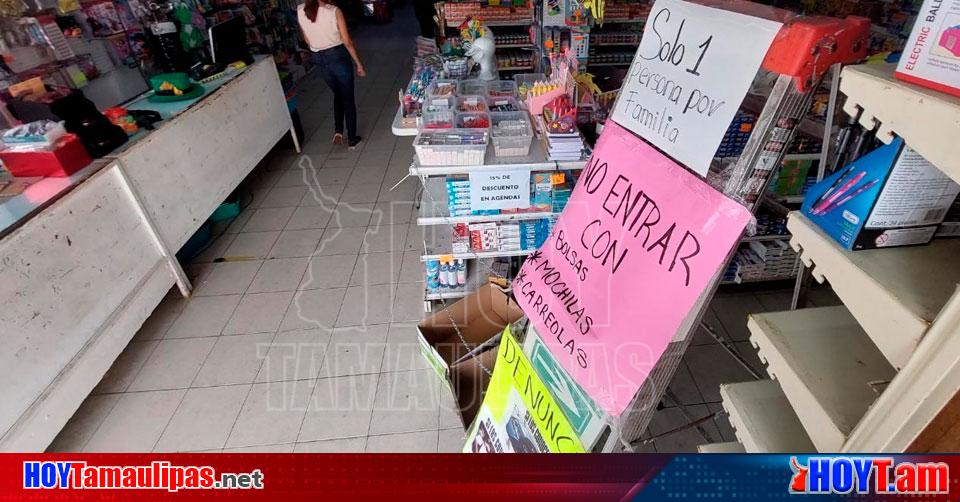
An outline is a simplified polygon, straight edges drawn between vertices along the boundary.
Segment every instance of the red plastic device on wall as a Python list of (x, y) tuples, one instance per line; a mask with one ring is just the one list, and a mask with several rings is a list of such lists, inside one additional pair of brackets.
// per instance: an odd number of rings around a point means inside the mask
[(838, 63), (853, 63), (865, 58), (867, 54), (870, 20), (852, 15), (842, 19), (820, 16), (799, 16), (786, 22), (775, 38), (762, 63), (763, 68), (776, 73), (794, 77), (799, 93), (807, 92), (832, 65)]

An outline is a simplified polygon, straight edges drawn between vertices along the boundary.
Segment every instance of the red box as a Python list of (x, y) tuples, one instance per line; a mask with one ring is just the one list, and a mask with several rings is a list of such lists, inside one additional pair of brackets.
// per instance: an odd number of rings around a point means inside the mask
[(66, 177), (83, 168), (93, 161), (75, 134), (69, 133), (60, 138), (52, 150), (26, 151), (15, 151), (7, 149), (0, 152), (0, 158), (9, 172), (16, 177), (35, 177), (39, 176), (58, 177)]

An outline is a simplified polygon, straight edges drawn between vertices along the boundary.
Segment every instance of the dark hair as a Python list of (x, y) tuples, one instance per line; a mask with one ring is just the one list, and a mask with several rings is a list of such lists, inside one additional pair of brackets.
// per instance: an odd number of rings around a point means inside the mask
[(330, 5), (330, 2), (326, 0), (305, 0), (305, 13), (308, 19), (312, 22), (316, 22), (317, 15), (320, 4)]

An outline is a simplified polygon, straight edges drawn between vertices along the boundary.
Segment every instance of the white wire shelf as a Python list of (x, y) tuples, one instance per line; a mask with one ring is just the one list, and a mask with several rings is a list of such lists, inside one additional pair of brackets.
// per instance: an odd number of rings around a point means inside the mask
[(444, 178), (436, 177), (426, 178), (423, 188), (424, 192), (422, 196), (417, 224), (422, 226), (447, 224), (489, 222), (516, 221), (541, 219), (559, 215), (559, 213), (549, 212), (533, 212), (486, 215), (475, 215), (451, 216), (449, 211), (447, 190)]
[(417, 160), (411, 166), (409, 172), (411, 176), (442, 176), (494, 170), (524, 169), (536, 172), (559, 170), (580, 170), (586, 165), (586, 159), (573, 161), (551, 161), (547, 159), (542, 142), (538, 138), (534, 138), (529, 155), (521, 157), (498, 157), (494, 154), (492, 145), (488, 145), (484, 165), (466, 166), (421, 166)]
[(441, 288), (435, 289), (425, 288), (424, 299), (429, 301), (450, 300), (461, 298), (480, 287), (487, 282), (490, 274), (492, 259), (485, 259), (467, 263), (467, 281), (465, 285), (457, 288)]

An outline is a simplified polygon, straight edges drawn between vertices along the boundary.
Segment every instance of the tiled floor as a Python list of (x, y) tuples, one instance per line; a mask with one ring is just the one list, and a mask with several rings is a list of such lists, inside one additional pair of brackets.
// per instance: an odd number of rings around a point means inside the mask
[[(352, 152), (328, 143), (333, 130), (329, 91), (316, 77), (301, 84), (298, 99), (306, 135), (303, 156), (282, 150), (269, 156), (247, 181), (254, 201), (188, 269), (196, 290), (188, 301), (171, 291), (49, 448), (58, 451), (459, 452), (465, 437), (448, 391), (419, 356), (414, 323), (422, 317), (422, 269), (417, 255), (423, 240), (413, 218), (416, 180), (408, 179), (391, 192), (390, 188), (405, 175), (413, 153), (409, 138), (396, 139), (390, 130), (397, 90), (408, 80), (415, 25), (408, 8), (388, 27), (363, 26), (355, 33), (370, 76), (357, 82), (361, 132), (366, 140), (361, 150)], [(684, 408), (669, 406), (657, 412), (649, 431), (654, 436), (720, 409), (718, 384), (752, 378), (706, 334), (698, 332), (670, 387)], [(722, 294), (712, 304), (706, 321), (730, 339), (759, 372), (763, 369), (747, 339), (746, 314), (787, 308), (790, 292)], [(660, 438), (642, 451), (694, 451), (699, 443), (735, 440), (724, 419)]]

